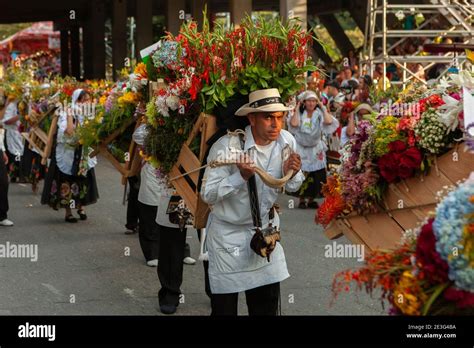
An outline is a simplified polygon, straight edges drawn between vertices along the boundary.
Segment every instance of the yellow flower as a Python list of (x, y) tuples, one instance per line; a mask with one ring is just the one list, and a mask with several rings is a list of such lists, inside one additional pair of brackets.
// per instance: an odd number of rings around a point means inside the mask
[(409, 315), (420, 315), (423, 304), (425, 303), (428, 297), (421, 289), (417, 279), (410, 271), (405, 271), (402, 275), (394, 290), (394, 303), (404, 314)]
[(118, 103), (122, 105), (125, 104), (134, 104), (138, 102), (138, 96), (136, 93), (130, 92), (126, 92), (124, 95), (118, 98)]
[(134, 72), (136, 74), (141, 76), (145, 78), (147, 78), (147, 74), (146, 65), (142, 62), (135, 67)]
[(99, 99), (99, 104), (101, 105), (105, 105), (107, 98), (107, 96), (106, 95), (102, 95)]

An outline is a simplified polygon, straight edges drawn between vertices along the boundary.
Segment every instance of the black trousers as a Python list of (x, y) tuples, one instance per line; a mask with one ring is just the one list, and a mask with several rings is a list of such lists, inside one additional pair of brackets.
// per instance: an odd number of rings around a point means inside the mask
[[(208, 269), (209, 267), (209, 261), (205, 261), (204, 259), (203, 263), (205, 279), (205, 291), (208, 297), (211, 298), (212, 293), (211, 293), (209, 277)], [(201, 242), (201, 235), (202, 231), (201, 229), (197, 229), (197, 233), (199, 242)]]
[[(279, 311), (280, 289), (280, 283), (278, 282), (245, 291), (246, 300), (249, 314), (251, 316), (276, 316)], [(229, 294), (211, 294), (211, 300), (212, 316), (237, 316), (238, 312), (238, 293), (231, 293)]]
[(138, 202), (138, 217), (140, 222), (138, 231), (139, 235), (139, 242), (145, 258), (147, 262), (148, 261), (156, 259), (159, 259), (160, 237), (160, 228), (156, 221), (157, 210), (158, 206), (152, 206)]
[(129, 188), (130, 188), (128, 197), (127, 212), (127, 217), (126, 228), (133, 229), (138, 226), (139, 215), (138, 202), (138, 197), (140, 185), (140, 181), (138, 176), (134, 176), (132, 177), (128, 177)]
[(181, 292), (180, 288), (183, 278), (183, 260), (185, 251), (186, 229), (182, 231), (178, 228), (172, 228), (159, 225), (160, 233), (159, 262), (157, 271), (159, 280), (161, 284), (161, 289), (159, 290), (158, 297), (160, 306), (163, 305), (171, 305), (178, 306)]
[(8, 210), (9, 210), (8, 195), (9, 180), (6, 166), (3, 157), (3, 153), (0, 149), (0, 221), (6, 219)]

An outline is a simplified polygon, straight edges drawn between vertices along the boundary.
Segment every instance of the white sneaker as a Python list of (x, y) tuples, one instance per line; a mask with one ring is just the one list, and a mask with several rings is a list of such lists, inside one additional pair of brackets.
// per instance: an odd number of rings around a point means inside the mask
[(158, 259), (153, 259), (155, 260), (150, 260), (146, 262), (147, 266), (152, 267), (157, 267), (158, 265)]
[(194, 265), (196, 262), (196, 260), (190, 257), (185, 257), (187, 258), (184, 258), (183, 262), (188, 265)]
[(11, 220), (5, 219), (1, 221), (0, 222), (0, 226), (13, 226), (14, 224)]

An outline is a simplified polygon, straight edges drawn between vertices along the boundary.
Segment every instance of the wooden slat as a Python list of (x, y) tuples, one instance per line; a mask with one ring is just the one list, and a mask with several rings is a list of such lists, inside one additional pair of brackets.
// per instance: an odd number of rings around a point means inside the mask
[(365, 245), (368, 249), (370, 249), (365, 241), (355, 232), (353, 228), (348, 226), (347, 224), (349, 224), (347, 220), (348, 219), (337, 219), (336, 222), (339, 228), (343, 233), (352, 243), (357, 244)]
[(468, 177), (470, 172), (474, 171), (474, 154), (469, 153), (463, 151), (463, 145), (460, 145), (457, 153), (458, 161), (454, 161), (453, 153), (456, 150), (453, 150), (446, 154), (442, 156), (437, 160), (439, 171), (448, 178), (451, 182), (455, 183), (459, 181)]
[(204, 158), (205, 155), (208, 149), (207, 141), (214, 135), (217, 130), (216, 119), (216, 117), (211, 115), (205, 115), (204, 118), (204, 122), (202, 128), (201, 142), (200, 149), (200, 153), (199, 158), (200, 162), (203, 162)]
[(203, 123), (204, 121), (205, 114), (201, 113), (197, 119), (195, 124), (194, 125), (186, 142), (185, 143), (186, 145), (190, 146), (195, 137), (201, 132)]
[[(196, 171), (187, 176), (174, 180), (171, 182), (179, 194), (184, 200), (187, 206), (193, 214), (196, 212), (197, 204), (197, 192), (189, 185), (188, 180), (192, 181), (197, 188), (199, 173), (200, 172)], [(181, 165), (186, 173), (200, 166), (200, 162), (191, 150), (186, 144), (183, 144), (180, 154), (176, 163), (170, 172), (170, 176), (171, 178), (179, 176), (183, 174), (179, 169)]]
[(336, 239), (342, 236), (344, 234), (338, 225), (336, 220), (335, 220), (331, 222), (330, 225), (325, 228), (324, 232), (327, 238), (331, 240)]
[(90, 157), (94, 157), (100, 152), (102, 148), (110, 143), (114, 140), (126, 130), (129, 126), (135, 122), (134, 118), (130, 118), (119, 128), (117, 129), (108, 136), (102, 141), (100, 142), (99, 146), (95, 147), (93, 152), (90, 155)]
[(58, 119), (58, 115), (53, 115), (52, 120), (52, 121), (48, 134), (48, 136), (41, 163), (42, 165), (46, 165), (48, 159), (50, 155), (52, 150), (52, 147), (54, 140), (55, 135), (56, 137)]
[(365, 216), (358, 216), (348, 219), (351, 225), (353, 230), (362, 241), (371, 249), (381, 248), (388, 249), (393, 248), (400, 240), (403, 230), (400, 226), (385, 213), (378, 213)]
[(117, 169), (124, 177), (127, 173), (127, 172), (124, 167), (109, 151), (105, 146), (101, 146), (100, 149), (100, 153)]

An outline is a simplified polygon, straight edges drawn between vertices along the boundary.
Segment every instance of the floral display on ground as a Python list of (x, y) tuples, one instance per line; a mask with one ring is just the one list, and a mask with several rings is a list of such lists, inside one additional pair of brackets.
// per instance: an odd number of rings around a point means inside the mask
[(327, 227), (335, 218), (346, 216), (351, 213), (363, 214), (380, 211), (380, 204), (384, 193), (389, 184), (402, 181), (418, 175), (426, 175), (431, 168), (436, 165), (436, 158), (463, 142), (467, 151), (474, 152), (472, 137), (468, 136), (467, 130), (474, 125), (465, 125), (463, 113), (463, 87), (473, 88), (474, 84), (474, 77), (472, 73), (465, 71), (441, 80), (438, 84), (428, 87), (412, 85), (397, 95), (398, 99), (393, 103), (379, 96), (377, 100), (380, 107), (380, 112), (367, 115), (359, 122), (356, 132), (343, 148), (341, 157), (342, 163), (334, 177), (328, 180), (324, 193), (325, 198), (315, 217), (315, 222)]
[(387, 300), (390, 306), (389, 313), (396, 315), (474, 315), (474, 172), (471, 177), (457, 187), (453, 188), (438, 205), (434, 216), (429, 218), (421, 227), (406, 232), (400, 245), (394, 250), (373, 250), (366, 258), (365, 265), (357, 270), (349, 270), (336, 274), (333, 283), (333, 291), (335, 299), (342, 291), (349, 291), (351, 283), (355, 283), (358, 290), (364, 290), (372, 295), (376, 289), (383, 304)]

